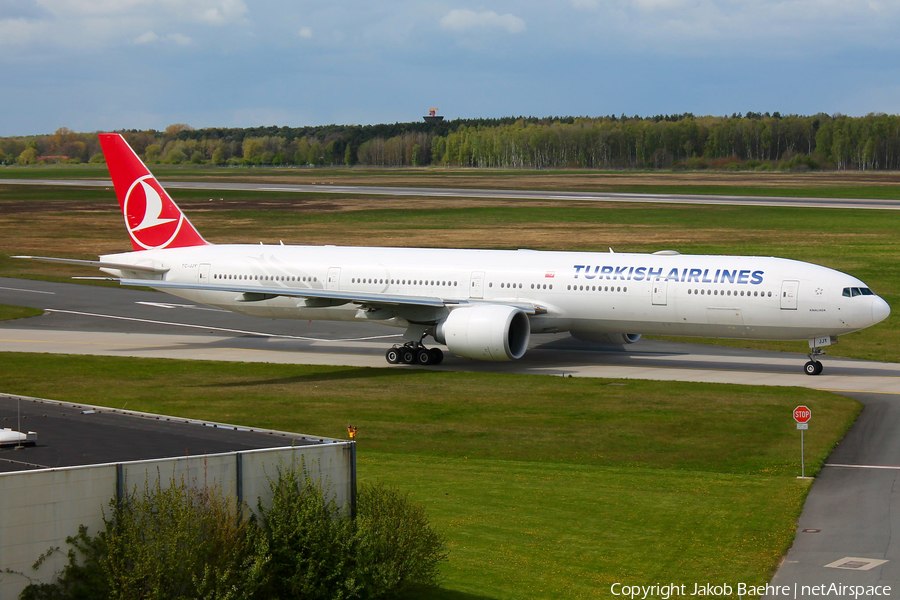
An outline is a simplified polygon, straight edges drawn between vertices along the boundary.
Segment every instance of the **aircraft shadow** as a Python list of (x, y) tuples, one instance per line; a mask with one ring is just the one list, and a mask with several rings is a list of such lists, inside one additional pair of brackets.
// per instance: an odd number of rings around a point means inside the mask
[(212, 384), (205, 386), (218, 388), (227, 387), (242, 387), (250, 385), (279, 385), (289, 383), (308, 383), (342, 381), (353, 379), (372, 379), (377, 377), (394, 376), (402, 376), (409, 377), (426, 375), (431, 371), (419, 369), (404, 369), (400, 368), (392, 369), (386, 368), (376, 369), (365, 367), (345, 367), (333, 372), (321, 373), (313, 373), (282, 378)]

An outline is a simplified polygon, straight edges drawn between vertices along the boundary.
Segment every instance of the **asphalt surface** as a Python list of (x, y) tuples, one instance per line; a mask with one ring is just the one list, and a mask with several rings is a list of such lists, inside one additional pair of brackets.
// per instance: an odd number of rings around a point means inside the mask
[[(825, 375), (810, 377), (800, 372), (806, 355), (646, 340), (626, 346), (590, 345), (562, 335), (533, 336), (532, 347), (522, 360), (506, 363), (486, 363), (447, 356), (440, 370), (505, 372), (778, 385), (799, 385), (844, 393), (865, 403), (867, 408), (846, 438), (840, 444), (813, 485), (801, 517), (797, 538), (772, 583), (792, 586), (881, 582), (900, 588), (900, 519), (893, 519), (894, 509), (900, 505), (900, 494), (894, 494), (900, 469), (900, 364), (825, 358)], [(41, 308), (49, 311), (41, 317), (7, 322), (0, 326), (0, 350), (164, 357), (364, 366), (385, 366), (383, 351), (399, 339), (400, 330), (369, 323), (335, 323), (261, 319), (202, 307), (158, 292), (0, 278), (0, 303)], [(815, 435), (815, 418), (807, 435)], [(826, 567), (834, 562), (845, 567)], [(400, 365), (393, 368), (423, 368)]]
[[(864, 403), (866, 407), (852, 429), (833, 452), (815, 481), (804, 506), (793, 546), (771, 582), (772, 586), (790, 586), (792, 598), (796, 586), (797, 598), (815, 598), (811, 588), (805, 595), (803, 586), (837, 585), (856, 586), (891, 586), (890, 597), (900, 592), (900, 519), (895, 519), (900, 503), (900, 395), (876, 394), (845, 394)], [(811, 419), (808, 434), (814, 435), (815, 419)], [(875, 594), (863, 593), (859, 598), (874, 598)], [(782, 598), (786, 596), (769, 594), (768, 598)]]
[[(470, 188), (439, 188), (290, 184), (199, 182), (170, 181), (161, 183), (168, 189), (193, 189), (227, 191), (252, 191), (359, 195), (432, 197), (443, 198), (519, 199), (646, 203), (799, 207), (873, 209), (886, 210), (900, 210), (900, 200), (825, 198), (667, 194), (640, 194), (593, 192), (488, 189)], [(0, 184), (76, 187), (111, 187), (111, 180), (69, 180), (47, 179), (24, 180), (14, 179), (0, 179)]]
[[(0, 278), (0, 303), (41, 308), (48, 312), (39, 318), (10, 321), (0, 325), (0, 348), (7, 350), (313, 364), (333, 364), (359, 366), (385, 366), (384, 351), (401, 340), (402, 330), (371, 323), (351, 323), (257, 318), (205, 307), (154, 291)], [(825, 358), (825, 374), (812, 378), (801, 373), (806, 355), (695, 344), (644, 340), (624, 346), (583, 343), (565, 334), (532, 336), (531, 347), (521, 361), (495, 363), (467, 360), (447, 354), (439, 369), (655, 379), (800, 386), (831, 390), (900, 392), (900, 364)]]
[(6, 472), (154, 459), (189, 455), (194, 456), (219, 453), (320, 443), (326, 441), (288, 433), (258, 430), (177, 418), (162, 417), (120, 410), (0, 394), (0, 427), (16, 430), (38, 432), (37, 443), (18, 450), (11, 446), (0, 447), (0, 473)]

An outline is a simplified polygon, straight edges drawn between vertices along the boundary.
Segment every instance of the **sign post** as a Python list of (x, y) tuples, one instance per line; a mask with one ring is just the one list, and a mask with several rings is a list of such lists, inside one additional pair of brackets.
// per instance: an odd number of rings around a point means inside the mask
[(811, 418), (811, 412), (809, 408), (804, 405), (800, 405), (795, 408), (793, 412), (793, 417), (797, 424), (797, 429), (801, 431), (801, 478), (805, 478), (804, 441), (804, 431), (808, 429), (808, 423)]

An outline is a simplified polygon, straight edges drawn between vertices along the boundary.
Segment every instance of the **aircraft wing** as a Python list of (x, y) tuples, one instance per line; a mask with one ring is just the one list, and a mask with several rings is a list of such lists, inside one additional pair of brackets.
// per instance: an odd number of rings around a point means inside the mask
[(312, 298), (335, 301), (335, 304), (344, 303), (352, 303), (367, 307), (416, 306), (435, 307), (439, 308), (465, 304), (480, 303), (500, 304), (514, 306), (530, 314), (535, 314), (542, 310), (531, 303), (482, 301), (478, 300), (445, 299), (437, 297), (371, 293), (335, 290), (327, 290), (303, 288), (298, 289), (279, 287), (228, 285), (171, 282), (147, 279), (119, 279), (121, 285), (132, 286), (149, 287), (157, 289), (185, 289), (206, 291), (233, 292), (244, 295), (243, 302), (259, 301), (281, 296), (299, 298)]

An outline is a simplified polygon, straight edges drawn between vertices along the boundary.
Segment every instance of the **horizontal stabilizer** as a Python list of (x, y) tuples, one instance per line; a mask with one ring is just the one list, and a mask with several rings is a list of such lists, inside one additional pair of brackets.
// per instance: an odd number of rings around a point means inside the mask
[(101, 268), (106, 268), (158, 274), (163, 274), (169, 271), (169, 268), (159, 268), (150, 266), (136, 265), (121, 263), (114, 263), (110, 262), (72, 259), (48, 257), (28, 256), (12, 256), (11, 258), (36, 260), (44, 262), (82, 266), (87, 266)]

